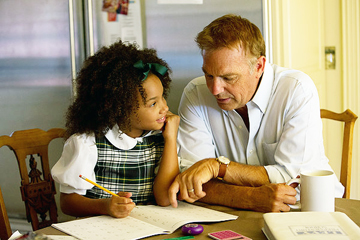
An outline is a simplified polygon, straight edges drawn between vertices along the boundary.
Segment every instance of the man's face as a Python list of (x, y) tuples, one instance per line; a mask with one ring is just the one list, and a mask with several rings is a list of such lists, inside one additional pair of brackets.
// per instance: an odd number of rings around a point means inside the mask
[(226, 47), (215, 50), (203, 52), (203, 66), (202, 68), (205, 75), (207, 86), (211, 93), (216, 97), (219, 107), (225, 110), (232, 110), (244, 107), (252, 98), (257, 89), (258, 83), (264, 67), (258, 65), (265, 64), (264, 57), (260, 57), (256, 62), (250, 69), (249, 58), (246, 58), (241, 48), (224, 48)]

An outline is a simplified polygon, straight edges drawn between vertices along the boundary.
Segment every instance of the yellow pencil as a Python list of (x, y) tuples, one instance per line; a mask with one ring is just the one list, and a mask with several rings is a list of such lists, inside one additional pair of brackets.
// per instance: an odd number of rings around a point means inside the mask
[(92, 181), (86, 178), (85, 176), (79, 175), (79, 177), (90, 183), (99, 188), (112, 195), (115, 196), (119, 197), (120, 196), (116, 194), (107, 189)]

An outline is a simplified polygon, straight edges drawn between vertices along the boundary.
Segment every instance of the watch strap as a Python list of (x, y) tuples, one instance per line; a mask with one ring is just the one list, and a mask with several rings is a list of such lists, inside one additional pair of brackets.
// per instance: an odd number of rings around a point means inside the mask
[(219, 170), (219, 172), (217, 178), (221, 180), (224, 178), (228, 165), (226, 164), (220, 163)]

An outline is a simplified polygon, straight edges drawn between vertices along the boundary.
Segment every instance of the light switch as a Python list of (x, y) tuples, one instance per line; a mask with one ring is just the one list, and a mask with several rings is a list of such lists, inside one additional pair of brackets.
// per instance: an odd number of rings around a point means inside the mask
[(335, 47), (325, 47), (325, 68), (328, 69), (335, 69), (336, 64), (335, 57)]

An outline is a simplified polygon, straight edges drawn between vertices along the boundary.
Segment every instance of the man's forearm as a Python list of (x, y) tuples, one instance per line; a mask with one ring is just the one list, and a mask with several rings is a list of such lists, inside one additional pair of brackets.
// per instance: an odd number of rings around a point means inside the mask
[(203, 185), (203, 189), (206, 193), (206, 196), (198, 200), (206, 203), (222, 205), (235, 208), (256, 210), (256, 206), (255, 206), (253, 197), (252, 197), (254, 189), (253, 187), (239, 186), (234, 185), (225, 183), (215, 179), (214, 179)]
[(228, 167), (226, 173), (224, 177), (224, 181), (235, 185), (242, 186), (248, 186), (255, 187), (262, 186), (262, 185), (270, 183), (269, 178), (265, 169), (263, 166), (258, 166), (246, 165), (233, 162), (231, 162)]
[(205, 203), (221, 205), (235, 208), (252, 210), (262, 212), (271, 212), (290, 211), (288, 204), (293, 204), (297, 201), (295, 197), (296, 193), (295, 189), (290, 187), (285, 184), (265, 184), (258, 187), (240, 186), (225, 183), (215, 179), (214, 179), (203, 185), (203, 189), (206, 193), (206, 196), (198, 200)]

